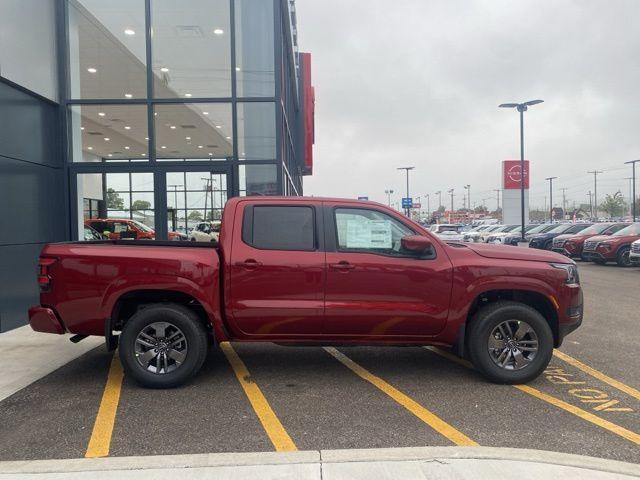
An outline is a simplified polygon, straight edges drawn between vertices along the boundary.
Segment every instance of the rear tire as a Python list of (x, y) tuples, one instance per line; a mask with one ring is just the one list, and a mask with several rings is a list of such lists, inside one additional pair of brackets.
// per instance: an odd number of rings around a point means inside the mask
[(616, 257), (616, 263), (621, 267), (631, 267), (630, 254), (630, 246), (622, 247), (618, 250)]
[(554, 346), (553, 334), (549, 325), (543, 316), (536, 310), (524, 304), (512, 301), (498, 301), (479, 310), (471, 321), (467, 342), (470, 359), (476, 368), (493, 383), (510, 384), (526, 383), (538, 377), (545, 369), (550, 361)]
[(183, 384), (199, 371), (207, 355), (209, 339), (206, 331), (197, 315), (186, 307), (176, 304), (154, 304), (141, 309), (126, 322), (119, 339), (119, 355), (125, 374), (142, 386), (150, 388), (170, 388)]

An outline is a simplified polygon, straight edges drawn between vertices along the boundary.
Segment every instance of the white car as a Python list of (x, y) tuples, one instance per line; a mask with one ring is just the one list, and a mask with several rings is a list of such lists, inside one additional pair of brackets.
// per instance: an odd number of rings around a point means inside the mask
[(221, 221), (214, 221), (212, 222), (200, 222), (191, 230), (190, 235), (190, 241), (195, 242), (217, 242), (219, 238), (219, 234), (221, 225)]
[(430, 227), (430, 231), (435, 234), (444, 241), (463, 241), (464, 238), (463, 227), (462, 225), (454, 224), (435, 224)]
[(491, 225), (482, 225), (474, 228), (464, 233), (463, 241), (468, 242), (479, 242), (481, 237), (482, 232), (486, 231), (493, 226)]
[(631, 245), (631, 249), (629, 258), (631, 263), (636, 266), (640, 266), (640, 240), (635, 240)]

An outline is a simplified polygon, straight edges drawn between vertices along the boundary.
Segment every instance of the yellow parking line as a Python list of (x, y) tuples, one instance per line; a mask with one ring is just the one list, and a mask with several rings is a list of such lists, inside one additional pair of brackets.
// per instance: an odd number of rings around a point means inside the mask
[[(511, 385), (515, 388), (557, 407), (575, 415), (591, 423), (622, 437), (636, 444), (640, 444), (640, 435), (614, 423), (603, 419), (591, 413), (548, 394), (526, 385)], [(466, 367), (473, 368), (470, 363), (436, 347), (424, 347), (439, 355)]]
[(237, 378), (269, 438), (277, 451), (295, 451), (297, 448), (273, 410), (257, 384), (252, 380), (248, 371), (245, 365), (233, 348), (229, 342), (221, 342), (220, 346), (227, 359), (232, 367)]
[(632, 387), (612, 378), (601, 372), (588, 366), (576, 359), (556, 349), (554, 351), (554, 355), (564, 361), (597, 379), (639, 400), (640, 400), (640, 391)]
[(462, 446), (477, 446), (477, 443), (418, 403), (391, 385), (362, 367), (333, 347), (325, 347), (325, 350), (357, 375), (375, 386), (409, 411), (425, 423), (457, 445)]
[(123, 371), (117, 355), (113, 355), (105, 387), (85, 456), (89, 458), (108, 456), (115, 420), (116, 413), (119, 401), (123, 376)]

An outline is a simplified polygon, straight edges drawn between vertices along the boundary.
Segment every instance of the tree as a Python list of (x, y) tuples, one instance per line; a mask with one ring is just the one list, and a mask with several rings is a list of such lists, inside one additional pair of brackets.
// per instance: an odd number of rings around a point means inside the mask
[(187, 219), (193, 221), (201, 221), (202, 219), (202, 215), (200, 211), (194, 210), (188, 214), (188, 215)]
[(115, 210), (124, 210), (124, 201), (116, 191), (112, 188), (107, 188), (107, 208)]
[(208, 210), (206, 214), (205, 221), (207, 221), (220, 220), (221, 216), (219, 215), (221, 214), (220, 210), (216, 209), (212, 211)]
[(599, 209), (607, 213), (611, 217), (620, 217), (624, 215), (626, 210), (626, 204), (620, 191), (617, 191), (614, 195), (607, 194), (604, 201), (599, 205)]
[(145, 211), (151, 209), (151, 205), (149, 201), (143, 200), (137, 200), (135, 201), (134, 201), (131, 207), (132, 212), (133, 211)]
[(488, 212), (487, 206), (481, 205), (476, 207), (475, 206), (474, 213), (479, 214), (487, 214)]

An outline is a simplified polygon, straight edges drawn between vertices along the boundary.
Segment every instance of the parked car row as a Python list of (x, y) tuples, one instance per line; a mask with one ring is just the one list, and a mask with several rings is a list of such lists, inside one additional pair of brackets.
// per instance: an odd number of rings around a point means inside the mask
[[(123, 239), (132, 240), (151, 240), (155, 239), (155, 230), (140, 222), (132, 219), (122, 218), (92, 218), (84, 220), (85, 227), (89, 227), (101, 235), (104, 239), (119, 240)], [(175, 241), (187, 241), (187, 235), (177, 232), (168, 232), (168, 239)], [(85, 228), (85, 240), (89, 239), (94, 240), (95, 235), (91, 235), (87, 238), (88, 234)]]
[[(594, 223), (529, 224), (525, 226), (524, 238), (530, 248), (555, 251), (571, 258), (602, 264), (609, 262), (615, 262), (620, 266), (640, 265), (640, 222), (633, 223), (611, 222), (609, 223)], [(431, 226), (430, 230), (446, 241), (460, 241), (478, 243), (489, 243), (516, 246), (522, 241), (522, 229), (520, 225), (484, 225), (465, 231), (461, 225), (440, 224)]]

